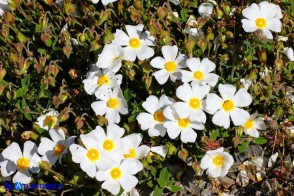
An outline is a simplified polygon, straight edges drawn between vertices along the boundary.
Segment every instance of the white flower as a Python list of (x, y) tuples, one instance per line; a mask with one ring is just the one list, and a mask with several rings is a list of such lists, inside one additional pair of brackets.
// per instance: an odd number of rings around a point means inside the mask
[(115, 87), (112, 92), (110, 89), (107, 93), (103, 93), (104, 96), (99, 96), (99, 99), (101, 99), (101, 101), (96, 101), (91, 104), (91, 106), (94, 111), (96, 115), (102, 115), (106, 114), (105, 117), (108, 121), (108, 123), (119, 123), (120, 121), (120, 117), (119, 113), (122, 114), (127, 114), (128, 112), (128, 108), (127, 103), (124, 97), (123, 96), (121, 89), (119, 87)]
[(83, 80), (84, 86), (86, 92), (91, 95), (95, 94), (97, 98), (98, 97), (100, 96), (98, 95), (106, 89), (112, 88), (117, 86), (119, 87), (122, 81), (122, 76), (121, 74), (115, 75), (114, 72), (109, 71), (106, 69), (102, 70), (98, 68), (95, 66), (94, 65), (92, 69), (87, 75), (87, 79)]
[(52, 140), (45, 138), (46, 137), (41, 138), (41, 142), (38, 148), (39, 155), (43, 155), (42, 158), (43, 161), (46, 161), (51, 163), (51, 165), (54, 165), (58, 159), (60, 159), (63, 155), (68, 153), (68, 147), (72, 144), (73, 144), (76, 137), (77, 136), (73, 136), (67, 139), (65, 139), (65, 135), (63, 130), (61, 129), (58, 130), (54, 129), (50, 129), (49, 132), (50, 136)]
[(164, 158), (166, 157), (167, 153), (167, 148), (166, 147), (162, 145), (163, 146), (157, 146), (151, 147), (150, 151), (153, 152), (157, 153), (158, 154)]
[(236, 94), (236, 87), (232, 85), (228, 84), (221, 84), (217, 87), (222, 98), (217, 95), (213, 93), (207, 95), (206, 102), (206, 111), (211, 114), (214, 114), (212, 120), (213, 123), (219, 126), (223, 126), (225, 128), (229, 128), (230, 124), (230, 116), (235, 126), (239, 126), (246, 122), (249, 117), (249, 113), (244, 110), (238, 107), (246, 107), (250, 105), (252, 101), (252, 98), (245, 88), (241, 88)]
[(191, 121), (197, 121), (203, 123), (207, 122), (206, 121), (206, 116), (203, 110), (205, 103), (204, 97), (208, 94), (210, 90), (210, 86), (206, 85), (202, 86), (200, 86), (196, 84), (192, 84), (192, 88), (188, 83), (184, 83), (184, 84), (178, 87), (176, 91), (176, 93), (177, 97), (183, 101), (185, 102), (178, 102), (173, 105), (174, 108), (180, 112), (178, 113), (187, 114), (189, 115)]
[(211, 61), (207, 58), (205, 58), (201, 61), (201, 63), (199, 58), (191, 58), (185, 61), (188, 67), (191, 71), (181, 70), (182, 76), (182, 81), (185, 82), (191, 82), (192, 80), (192, 84), (203, 84), (201, 85), (207, 84), (211, 86), (215, 86), (218, 80), (219, 76), (213, 73), (209, 73), (211, 72), (214, 71), (216, 66), (214, 62)]
[(142, 130), (147, 130), (148, 128), (148, 133), (150, 137), (158, 136), (160, 135), (163, 137), (166, 133), (166, 128), (162, 125), (165, 120), (165, 118), (163, 112), (164, 107), (168, 105), (170, 105), (175, 101), (170, 98), (164, 95), (163, 94), (159, 100), (158, 99), (158, 98), (153, 95), (150, 95), (142, 105), (143, 107), (148, 113), (143, 112), (138, 115), (136, 119), (140, 125)]
[(40, 127), (41, 128), (48, 130), (51, 128), (54, 128), (57, 124), (58, 126), (58, 120), (59, 112), (53, 109), (49, 109), (49, 112), (37, 118), (37, 120), (36, 125), (37, 123)]
[(229, 153), (225, 152), (224, 151), (223, 147), (222, 147), (215, 150), (207, 151), (203, 158), (201, 160), (200, 166), (202, 170), (207, 169), (207, 173), (210, 177), (214, 178), (221, 177), (227, 176), (226, 175), (233, 164), (234, 163), (234, 159), (233, 158)]
[(5, 149), (3, 150), (2, 154), (5, 160), (5, 161), (1, 163), (1, 174), (5, 177), (12, 175), (16, 170), (18, 170), (16, 174), (14, 175), (13, 179), (13, 183), (19, 182), (23, 184), (29, 184), (31, 179), (30, 172), (34, 173), (38, 173), (40, 169), (39, 167), (39, 163), (41, 159), (37, 153), (37, 147), (34, 142), (29, 141), (25, 141), (23, 149), (23, 154), (18, 144), (14, 142), (9, 146)]
[(244, 78), (240, 79), (240, 81), (246, 90), (248, 90), (252, 83), (253, 82), (249, 79)]
[(127, 159), (133, 160), (135, 162), (138, 172), (142, 170), (143, 170), (143, 165), (139, 160), (146, 156), (147, 156), (150, 151), (150, 147), (143, 145), (139, 146), (141, 142), (143, 137), (142, 134), (134, 134), (136, 133), (125, 136), (122, 140), (123, 146), (124, 158)]
[(80, 138), (85, 148), (81, 146), (76, 144), (72, 144), (69, 148), (72, 155), (72, 159), (74, 163), (79, 163), (82, 170), (87, 173), (87, 175), (93, 178), (95, 177), (98, 168), (104, 170), (110, 168), (113, 164), (113, 160), (111, 159), (103, 153), (99, 147), (99, 143), (97, 139), (94, 137), (87, 135), (81, 134)]
[(292, 48), (290, 47), (285, 47), (284, 50), (284, 52), (287, 56), (290, 61), (294, 61), (294, 53)]
[[(101, 0), (102, 4), (105, 5), (106, 5), (113, 2), (118, 1), (116, 0)], [(100, 0), (92, 0), (92, 3), (97, 4), (99, 1)]]
[(282, 13), (280, 7), (277, 5), (266, 2), (268, 1), (263, 1), (257, 5), (256, 3), (250, 4), (252, 5), (246, 8), (242, 11), (243, 16), (247, 18), (248, 19), (243, 19), (241, 20), (243, 29), (247, 32), (253, 32), (258, 30), (261, 31), (264, 36), (268, 39), (273, 39), (273, 34), (269, 31), (280, 32), (281, 30), (282, 24), (280, 20), (282, 17)]
[(9, 0), (0, 0), (0, 15), (1, 17), (4, 13), (4, 9), (5, 10), (9, 9), (9, 5), (7, 4), (9, 4)]
[(123, 147), (122, 138), (120, 138), (124, 135), (125, 131), (124, 128), (122, 128), (115, 124), (110, 124), (107, 126), (107, 130), (106, 135), (103, 129), (99, 126), (96, 126), (95, 130), (86, 135), (96, 138), (98, 142), (98, 145), (102, 152), (113, 160), (113, 162), (117, 162), (119, 163), (123, 158)]
[(269, 168), (273, 166), (277, 159), (279, 154), (277, 151), (275, 154), (271, 155), (268, 162), (268, 166)]
[(196, 141), (197, 134), (193, 129), (202, 130), (204, 129), (204, 125), (196, 121), (191, 121), (190, 117), (189, 119), (189, 114), (185, 113), (187, 114), (180, 113), (180, 111), (175, 108), (172, 107), (172, 106), (165, 109), (164, 110), (164, 115), (167, 119), (167, 121), (163, 124), (164, 126), (167, 130), (168, 135), (171, 139), (175, 139), (177, 137), (181, 134), (180, 138), (183, 143), (194, 142)]
[(120, 69), (122, 64), (121, 63), (124, 57), (124, 51), (122, 47), (116, 44), (106, 44), (103, 49), (101, 53), (98, 58), (98, 61), (96, 62), (96, 66), (100, 68), (107, 69), (115, 73)]
[(178, 48), (175, 44), (174, 46), (163, 46), (161, 50), (163, 55), (163, 57), (156, 57), (150, 62), (151, 66), (162, 70), (160, 70), (152, 74), (158, 82), (160, 85), (165, 84), (169, 77), (174, 83), (176, 79), (181, 79), (181, 75), (180, 70), (185, 67), (185, 63), (187, 56), (183, 54), (178, 54)]
[(122, 196), (140, 196), (139, 192), (134, 188), (129, 192), (124, 192), (123, 191)]
[[(11, 181), (11, 177), (10, 176), (4, 177), (3, 178), (3, 174), (2, 176), (0, 171), (1, 182), (2, 180), (2, 182), (5, 181)], [(0, 155), (0, 170), (2, 166), (2, 164), (5, 164), (5, 161), (4, 163), (5, 160), (1, 152)], [(11, 165), (14, 163), (6, 163), (6, 164)], [(7, 161), (10, 162), (12, 161)]]
[(178, 5), (180, 2), (180, 0), (171, 0), (169, 1), (176, 5)]
[(260, 117), (256, 118), (258, 115), (257, 113), (253, 113), (242, 126), (244, 127), (244, 132), (253, 137), (259, 137), (259, 133), (258, 130), (265, 130), (266, 128), (264, 121), (264, 118)]
[(137, 172), (136, 166), (134, 162), (130, 160), (127, 159), (118, 164), (113, 165), (109, 170), (103, 171), (101, 170), (97, 172), (96, 177), (98, 181), (104, 181), (102, 184), (102, 188), (107, 190), (113, 194), (116, 195), (118, 194), (120, 190), (121, 185), (125, 192), (129, 192), (137, 185), (138, 181), (138, 179), (134, 176)]
[(196, 39), (197, 39), (202, 36), (204, 36), (204, 34), (202, 30), (198, 28), (198, 23), (196, 19), (193, 15), (190, 15), (190, 16), (187, 21), (186, 24), (184, 31), (186, 33), (192, 36)]
[(201, 16), (203, 18), (208, 17), (212, 14), (213, 10), (213, 5), (210, 3), (202, 3), (198, 8), (198, 12)]
[(146, 32), (142, 33), (144, 26), (143, 24), (140, 24), (136, 26), (130, 25), (126, 25), (126, 30), (128, 34), (128, 36), (126, 33), (119, 29), (117, 29), (115, 34), (115, 38), (113, 41), (113, 43), (123, 46), (126, 46), (122, 49), (124, 49), (124, 59), (130, 61), (135, 61), (136, 57), (137, 56), (139, 60), (144, 60), (149, 58), (153, 56), (154, 54), (154, 50), (150, 47), (148, 46), (155, 46), (154, 41), (155, 39), (152, 35), (151, 37), (149, 31), (144, 31)]

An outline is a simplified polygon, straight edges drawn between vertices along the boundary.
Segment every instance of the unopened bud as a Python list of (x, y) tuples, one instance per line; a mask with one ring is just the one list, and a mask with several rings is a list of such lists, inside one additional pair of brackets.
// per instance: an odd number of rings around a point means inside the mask
[(17, 35), (18, 42), (19, 40), (22, 44), (23, 43), (27, 42), (27, 38), (24, 36), (26, 35), (24, 35), (20, 32), (18, 32)]
[(157, 12), (158, 15), (160, 19), (164, 19), (166, 16), (168, 12), (166, 8), (164, 7), (158, 7)]
[(207, 45), (207, 41), (204, 39), (200, 39), (198, 42), (198, 46), (199, 46), (202, 52), (203, 53), (206, 49)]
[(137, 11), (133, 6), (130, 7), (131, 19), (133, 21), (138, 21), (141, 17), (141, 12)]
[(5, 68), (1, 68), (0, 66), (0, 81), (2, 81), (6, 74), (6, 69)]
[(104, 23), (104, 22), (108, 20), (111, 15), (111, 10), (104, 10), (106, 11), (102, 11), (99, 16), (99, 20), (98, 25), (100, 25)]
[(282, 68), (284, 64), (282, 59), (277, 58), (276, 60), (275, 58), (275, 65), (279, 71), (280, 69), (281, 71), (281, 67)]
[(178, 157), (185, 162), (187, 161), (188, 154), (189, 154), (187, 150), (185, 149), (181, 150), (179, 150), (178, 153)]
[(224, 18), (223, 17), (224, 14), (220, 7), (217, 6), (216, 9), (216, 14), (218, 19)]
[(234, 130), (236, 131), (236, 136), (240, 138), (241, 138), (242, 135), (244, 131), (244, 128), (242, 127), (238, 127)]
[(0, 84), (0, 97), (5, 89), (5, 86), (2, 84)]
[(267, 55), (266, 50), (260, 50), (258, 54), (259, 54), (259, 60), (262, 62), (266, 62), (267, 60)]
[(64, 7), (65, 11), (66, 14), (69, 15), (73, 15), (73, 12), (74, 14), (76, 10), (76, 6), (74, 4), (70, 3), (66, 3)]

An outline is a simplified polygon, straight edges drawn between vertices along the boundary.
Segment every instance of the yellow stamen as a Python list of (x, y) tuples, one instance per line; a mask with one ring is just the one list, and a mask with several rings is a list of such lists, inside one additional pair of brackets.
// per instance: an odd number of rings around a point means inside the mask
[(196, 110), (197, 109), (201, 107), (201, 103), (199, 99), (197, 98), (191, 98), (189, 101), (189, 106), (194, 109)]
[(129, 42), (129, 43), (132, 49), (133, 48), (139, 48), (141, 45), (141, 41), (137, 38), (132, 38)]
[(87, 155), (88, 159), (93, 162), (94, 161), (95, 161), (99, 160), (100, 156), (100, 155), (99, 151), (93, 148), (92, 148), (88, 150)]
[(50, 122), (51, 123), (51, 127), (54, 127), (57, 123), (57, 117), (53, 116), (46, 116), (46, 117), (43, 122), (43, 123), (45, 126), (49, 126)]
[(175, 62), (171, 61), (168, 62), (164, 64), (165, 68), (168, 72), (174, 72), (176, 70), (177, 64)]
[(103, 144), (103, 148), (107, 151), (111, 151), (115, 148), (113, 147), (115, 146), (113, 141), (111, 140), (105, 140)]
[(97, 83), (99, 86), (106, 84), (109, 84), (109, 79), (107, 75), (102, 75), (98, 78)]
[(122, 172), (120, 168), (116, 167), (114, 167), (110, 172), (110, 174), (113, 180), (116, 180), (121, 178), (122, 174)]
[(164, 111), (158, 111), (156, 112), (155, 112), (153, 116), (154, 116), (154, 120), (161, 123), (162, 122), (166, 119), (165, 118), (163, 112)]
[(250, 129), (254, 126), (254, 121), (250, 119), (246, 121), (243, 126), (245, 127), (243, 128)]
[(108, 107), (113, 109), (117, 108), (119, 104), (117, 99), (115, 98), (110, 98), (107, 103), (107, 105)]
[(188, 118), (184, 118), (186, 119), (178, 119), (178, 126), (182, 127), (183, 128), (187, 128), (190, 123)]
[(136, 156), (136, 152), (134, 148), (130, 148), (129, 150), (129, 154), (124, 154), (124, 158), (135, 158)]
[(30, 164), (30, 162), (28, 158), (21, 157), (23, 158), (19, 158), (17, 161), (17, 166), (19, 170), (25, 170), (29, 168)]
[(228, 112), (234, 109), (234, 102), (231, 100), (227, 100), (223, 102), (222, 106), (225, 111)]
[(204, 73), (202, 71), (198, 70), (199, 71), (195, 71), (194, 74), (194, 79), (198, 80), (202, 80), (204, 77)]
[(57, 156), (58, 155), (62, 154), (65, 148), (66, 147), (62, 144), (57, 144), (59, 145), (54, 146), (54, 152)]
[(266, 27), (267, 25), (267, 21), (263, 18), (258, 18), (255, 20), (255, 24), (258, 28), (262, 29)]
[(224, 158), (220, 155), (216, 155), (213, 159), (213, 164), (216, 166), (223, 166), (224, 162)]

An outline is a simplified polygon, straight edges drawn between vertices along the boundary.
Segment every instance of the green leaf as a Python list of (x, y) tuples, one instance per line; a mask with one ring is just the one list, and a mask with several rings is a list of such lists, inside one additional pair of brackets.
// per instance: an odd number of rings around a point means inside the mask
[(239, 152), (243, 152), (246, 151), (247, 148), (250, 142), (243, 142), (239, 145), (238, 146), (238, 150)]
[(157, 186), (156, 186), (153, 192), (153, 196), (161, 196), (162, 192), (163, 194), (163, 189), (162, 189)]
[(28, 88), (29, 87), (30, 79), (30, 75), (26, 75), (25, 78), (22, 79), (21, 82), (23, 88)]
[(16, 91), (16, 97), (18, 98), (19, 97), (23, 97), (26, 92), (26, 89), (20, 88)]
[(124, 97), (126, 100), (127, 101), (128, 101), (132, 98), (130, 90), (127, 88), (124, 92)]
[(35, 33), (43, 32), (42, 31), (42, 25), (38, 24), (35, 26)]
[(260, 145), (267, 143), (267, 139), (262, 137), (257, 137), (259, 138), (255, 138), (253, 141), (253, 143)]
[(211, 140), (212, 139), (216, 139), (219, 135), (219, 131), (217, 130), (213, 130), (210, 135)]
[(167, 189), (172, 192), (177, 192), (181, 190), (181, 187), (179, 186), (174, 185), (170, 185), (166, 187), (168, 188)]
[(169, 180), (171, 176), (171, 175), (168, 170), (167, 167), (164, 167), (160, 172), (159, 178), (165, 181), (169, 181)]
[(157, 181), (161, 189), (162, 188), (163, 189), (167, 186), (168, 182), (160, 178), (158, 178)]
[(30, 121), (32, 121), (32, 116), (30, 114), (26, 113), (24, 113), (25, 118)]

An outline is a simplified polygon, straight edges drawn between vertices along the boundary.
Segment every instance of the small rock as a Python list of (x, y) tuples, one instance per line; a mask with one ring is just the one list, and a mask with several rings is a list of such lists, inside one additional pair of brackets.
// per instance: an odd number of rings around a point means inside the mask
[(220, 177), (219, 179), (224, 188), (226, 188), (226, 189), (230, 187), (234, 184), (235, 184), (235, 180), (234, 180), (230, 178), (225, 176), (226, 177)]

